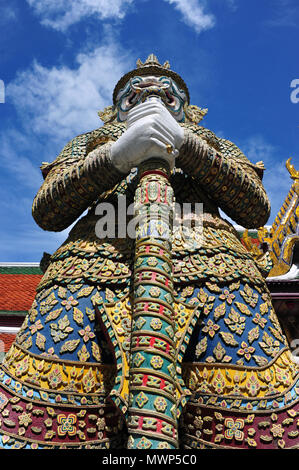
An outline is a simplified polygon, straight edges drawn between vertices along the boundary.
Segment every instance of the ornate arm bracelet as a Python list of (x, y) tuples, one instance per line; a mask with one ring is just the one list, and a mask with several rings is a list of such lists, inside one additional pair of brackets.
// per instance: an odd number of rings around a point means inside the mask
[(71, 165), (65, 166), (62, 164), (53, 167), (48, 174), (45, 181), (34, 200), (32, 210), (33, 217), (39, 226), (45, 230), (60, 231), (66, 228), (78, 218), (97, 198), (100, 193), (112, 187), (123, 179), (124, 175), (117, 170), (112, 163), (110, 156), (110, 151), (111, 143), (109, 142), (97, 148), (88, 154), (85, 159), (80, 160)]
[(270, 203), (264, 189), (260, 178), (250, 166), (250, 162), (246, 163), (226, 156), (211, 147), (201, 138), (186, 128), (184, 142), (180, 150), (180, 154), (177, 160), (177, 166), (179, 166), (187, 173), (195, 178), (201, 186), (227, 214), (231, 218), (245, 227), (250, 228), (263, 226), (267, 222), (270, 212)]

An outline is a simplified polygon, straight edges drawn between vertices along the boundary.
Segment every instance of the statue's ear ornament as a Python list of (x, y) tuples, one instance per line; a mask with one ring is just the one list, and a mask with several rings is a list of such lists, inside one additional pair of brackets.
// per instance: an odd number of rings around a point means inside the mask
[(208, 108), (201, 108), (195, 105), (188, 105), (187, 102), (184, 106), (184, 110), (187, 122), (188, 121), (194, 123), (198, 123), (204, 118), (208, 111)]
[(99, 111), (98, 114), (98, 115), (100, 118), (104, 123), (108, 123), (114, 121), (117, 117), (117, 111), (115, 107), (113, 106), (107, 106), (103, 111)]

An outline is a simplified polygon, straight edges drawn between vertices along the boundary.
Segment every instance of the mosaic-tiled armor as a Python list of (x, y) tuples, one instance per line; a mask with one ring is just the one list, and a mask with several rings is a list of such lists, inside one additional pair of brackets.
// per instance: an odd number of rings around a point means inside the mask
[[(286, 448), (298, 446), (298, 368), (292, 360), (287, 342), (278, 322), (265, 281), (268, 265), (267, 256), (257, 260), (243, 246), (234, 227), (219, 214), (219, 207), (238, 223), (251, 228), (263, 226), (269, 217), (269, 203), (261, 181), (263, 169), (251, 163), (235, 145), (196, 123), (199, 119), (198, 109), (187, 104), (181, 124), (184, 131), (184, 140), (172, 174), (159, 172), (155, 182), (158, 193), (151, 195), (151, 176), (143, 175), (147, 204), (172, 191), (177, 203), (203, 203), (203, 236), (199, 245), (196, 231), (192, 226), (187, 234), (180, 230), (169, 245), (158, 240), (136, 242), (117, 235), (100, 239), (96, 234), (98, 204), (105, 202), (118, 206), (120, 196), (125, 196), (126, 208), (137, 198), (140, 173), (133, 171), (126, 176), (114, 167), (110, 154), (111, 145), (126, 131), (126, 125), (108, 110), (103, 116), (105, 123), (100, 129), (73, 138), (53, 163), (41, 166), (45, 180), (34, 201), (33, 216), (42, 229), (58, 231), (65, 229), (87, 210), (70, 232), (67, 240), (52, 256), (38, 288), (36, 297), (26, 319), (2, 365), (0, 373), (0, 447), (5, 448), (226, 448)], [(138, 72), (171, 75), (171, 71), (160, 64), (141, 64)], [(115, 227), (121, 227), (120, 212), (116, 210)], [(99, 150), (100, 158), (94, 158), (94, 148)]]

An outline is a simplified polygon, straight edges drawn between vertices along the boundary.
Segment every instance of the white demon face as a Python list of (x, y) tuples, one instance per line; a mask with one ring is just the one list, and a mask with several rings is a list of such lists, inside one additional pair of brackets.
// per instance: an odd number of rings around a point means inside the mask
[(151, 96), (158, 96), (169, 111), (178, 122), (184, 121), (184, 105), (187, 101), (187, 97), (185, 92), (179, 88), (175, 81), (166, 76), (135, 76), (128, 81), (122, 90), (117, 94), (116, 105), (118, 113), (118, 120), (122, 122), (126, 120), (128, 111), (138, 104), (143, 102)]

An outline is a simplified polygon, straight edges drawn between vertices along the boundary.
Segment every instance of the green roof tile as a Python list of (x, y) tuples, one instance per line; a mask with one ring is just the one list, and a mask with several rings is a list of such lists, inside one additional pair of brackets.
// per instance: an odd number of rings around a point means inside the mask
[(43, 273), (39, 266), (0, 266), (0, 274), (20, 274), (27, 275), (25, 274), (32, 275), (42, 275)]

